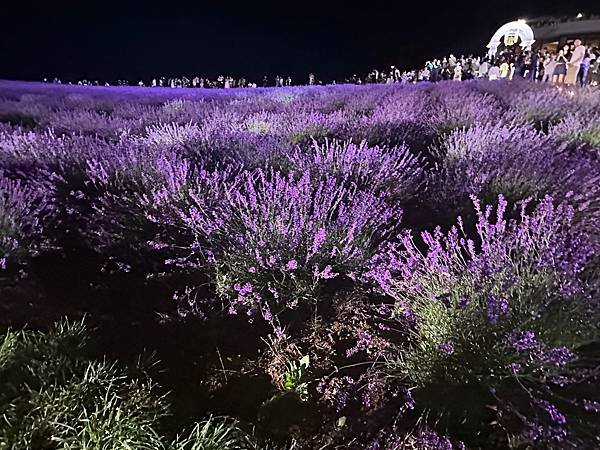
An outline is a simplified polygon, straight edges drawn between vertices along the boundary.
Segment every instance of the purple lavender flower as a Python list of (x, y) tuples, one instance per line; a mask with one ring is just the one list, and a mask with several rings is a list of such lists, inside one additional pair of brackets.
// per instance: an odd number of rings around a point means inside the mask
[(438, 347), (439, 350), (443, 353), (450, 355), (454, 353), (454, 345), (450, 342), (442, 342)]
[(47, 193), (40, 189), (28, 186), (24, 182), (7, 178), (0, 168), (0, 269), (4, 270), (12, 263), (22, 264), (31, 256), (44, 245), (47, 240), (43, 224), (51, 211)]
[(319, 228), (316, 233), (313, 240), (312, 245), (309, 252), (309, 255), (312, 255), (318, 252), (325, 241), (326, 239), (326, 230), (323, 228)]
[(566, 347), (560, 347), (550, 348), (543, 354), (542, 358), (545, 363), (558, 367), (564, 366), (572, 361), (575, 357), (574, 353)]
[(510, 363), (508, 367), (511, 372), (515, 373), (515, 374), (520, 372), (522, 369), (522, 364), (518, 363)]
[(566, 423), (566, 418), (558, 409), (555, 405), (545, 400), (537, 400), (537, 405), (545, 411), (549, 417), (551, 421), (557, 424), (562, 425)]
[[(287, 175), (271, 170), (244, 171), (228, 182), (220, 178), (206, 183), (232, 183), (232, 187), (225, 190), (226, 201), (216, 204), (201, 214), (206, 195), (193, 197), (197, 207), (178, 211), (185, 229), (189, 229), (198, 241), (211, 250), (214, 258), (207, 262), (219, 270), (219, 279), (228, 280), (227, 284), (217, 286), (218, 293), (226, 298), (231, 294), (230, 287), (234, 282), (254, 284), (254, 292), (273, 307), (275, 303), (286, 302), (286, 307), (295, 307), (295, 302), (315, 294), (321, 282), (349, 273), (354, 273), (362, 267), (375, 250), (379, 240), (391, 235), (393, 216), (396, 221), (400, 217), (398, 212), (373, 193), (358, 191), (355, 186), (330, 177), (315, 182), (307, 172), (298, 179), (292, 174)], [(272, 268), (281, 260), (284, 272), (294, 272), (294, 277), (285, 277), (284, 285)], [(270, 285), (277, 286), (278, 297), (271, 295)], [(313, 267), (312, 274), (297, 270), (303, 267)], [(251, 306), (253, 302), (236, 302), (241, 306)], [(239, 271), (242, 265), (251, 266), (243, 273)], [(191, 255), (197, 251), (190, 248)]]
[(584, 399), (583, 402), (584, 409), (589, 412), (600, 413), (600, 402), (586, 399)]
[(361, 330), (358, 334), (358, 338), (355, 345), (346, 351), (346, 356), (350, 357), (359, 352), (360, 351), (368, 351), (373, 344), (373, 336), (369, 332)]
[(534, 421), (535, 422), (529, 422), (526, 427), (525, 434), (530, 440), (541, 442), (563, 442), (568, 436), (567, 429), (561, 425), (551, 425), (539, 423)]
[(268, 305), (264, 305), (262, 308), (262, 313), (263, 319), (267, 322), (271, 322), (273, 318), (271, 311)]
[(513, 348), (519, 352), (534, 350), (539, 348), (539, 344), (537, 340), (533, 331), (529, 330), (519, 333), (515, 333), (509, 337), (508, 342)]
[(416, 404), (411, 390), (405, 388), (404, 393), (404, 404), (403, 409), (406, 410), (414, 410)]
[(490, 323), (494, 324), (503, 316), (508, 312), (509, 308), (508, 303), (506, 299), (498, 299), (492, 294), (487, 295), (487, 318)]
[(414, 447), (419, 449), (426, 450), (453, 450), (454, 446), (448, 436), (441, 436), (434, 432), (429, 431), (419, 433), (416, 437)]
[(314, 274), (315, 278), (320, 279), (331, 279), (336, 277), (340, 274), (335, 272), (334, 272), (331, 266), (332, 265), (326, 265), (322, 271), (319, 271), (317, 266), (315, 266)]

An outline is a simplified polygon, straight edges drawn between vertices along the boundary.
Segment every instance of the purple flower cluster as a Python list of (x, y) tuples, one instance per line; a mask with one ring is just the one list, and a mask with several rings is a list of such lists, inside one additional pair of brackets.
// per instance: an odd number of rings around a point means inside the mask
[(519, 352), (537, 350), (539, 346), (539, 342), (537, 340), (533, 331), (528, 330), (520, 333), (516, 333), (509, 337), (508, 342), (510, 346)]
[[(379, 290), (397, 299), (399, 307), (412, 309), (429, 308), (441, 309), (457, 307), (469, 314), (484, 311), (488, 322), (494, 324), (513, 313), (512, 302), (524, 301), (524, 290), (529, 289), (530, 279), (543, 276), (545, 281), (543, 286), (550, 297), (557, 289), (567, 298), (581, 292), (584, 288), (581, 273), (594, 255), (595, 242), (580, 233), (572, 231), (573, 209), (567, 204), (554, 205), (553, 198), (547, 197), (538, 204), (532, 214), (526, 212), (526, 204), (521, 206), (519, 220), (505, 220), (507, 201), (500, 195), (497, 207), (482, 207), (477, 199), (473, 197), (477, 219), (477, 241), (468, 236), (461, 219), (444, 235), (438, 227), (432, 232), (425, 231), (420, 235), (427, 252), (421, 252), (422, 245), (415, 242), (410, 232), (401, 234), (398, 243), (390, 243), (371, 259), (371, 269), (365, 272), (364, 278), (373, 282)], [(544, 301), (538, 307), (530, 305), (529, 315), (541, 314)]]
[(526, 436), (534, 442), (545, 443), (553, 443), (562, 442), (567, 439), (569, 432), (566, 426), (567, 419), (563, 413), (552, 403), (546, 400), (536, 400), (536, 404), (541, 416), (536, 420), (529, 421), (526, 425)]
[(454, 345), (450, 342), (444, 342), (439, 345), (439, 350), (444, 353), (448, 355), (452, 355), (454, 352)]
[(49, 213), (50, 207), (43, 192), (27, 186), (19, 180), (11, 180), (4, 177), (0, 171), (0, 270), (4, 271), (15, 265), (24, 264), (29, 257), (33, 256), (45, 245), (50, 245), (49, 241), (44, 234), (43, 220)]
[[(400, 325), (409, 310), (414, 319), (410, 345), (400, 349), (402, 356), (389, 367), (408, 377), (410, 382), (425, 390), (440, 383), (458, 384), (485, 383), (491, 391), (497, 391), (497, 384), (503, 379), (509, 382), (516, 376), (540, 386), (561, 386), (578, 384), (569, 366), (576, 358), (573, 348), (555, 344), (588, 335), (596, 327), (591, 321), (597, 315), (595, 303), (589, 299), (594, 290), (583, 273), (593, 260), (596, 242), (573, 226), (574, 210), (567, 204), (556, 205), (548, 196), (532, 208), (525, 203), (514, 209), (501, 195), (495, 207), (484, 206), (474, 197), (476, 238), (472, 238), (462, 220), (445, 234), (439, 228), (421, 233), (421, 242), (417, 242), (410, 233), (401, 233), (397, 243), (389, 243), (371, 260), (372, 266), (364, 275), (365, 281), (370, 281), (376, 290), (396, 299), (395, 315)], [(550, 426), (540, 420), (526, 432), (530, 439), (562, 439), (567, 432), (563, 414), (544, 403), (538, 403), (554, 423)], [(508, 415), (516, 413), (510, 397), (504, 414)], [(525, 323), (531, 328), (521, 332), (517, 327)]]
[(437, 169), (430, 172), (427, 183), (434, 209), (448, 214), (457, 212), (468, 214), (468, 197), (474, 195), (480, 198), (494, 198), (500, 194), (515, 202), (529, 198), (541, 198), (550, 194), (557, 202), (567, 200), (577, 209), (581, 207), (587, 208), (588, 213), (578, 218), (592, 226), (598, 206), (600, 179), (600, 166), (595, 158), (588, 153), (568, 150), (565, 143), (560, 140), (529, 127), (486, 123), (463, 130), (454, 131), (443, 140), (436, 152), (440, 161)]
[(406, 450), (410, 449), (419, 450), (466, 450), (465, 444), (461, 441), (454, 441), (448, 436), (439, 434), (434, 431), (425, 429), (415, 432), (408, 437), (386, 430), (380, 431), (377, 437), (365, 447), (369, 450)]
[[(257, 311), (262, 304), (295, 307), (299, 301), (311, 299), (322, 284), (335, 278), (347, 276), (365, 265), (381, 242), (387, 238), (401, 217), (401, 211), (389, 206), (382, 197), (371, 192), (358, 189), (353, 183), (328, 176), (316, 182), (308, 171), (297, 179), (291, 174), (285, 175), (277, 171), (258, 169), (254, 171), (242, 171), (227, 182), (228, 188), (217, 195), (218, 199), (207, 212), (206, 205), (209, 198), (204, 187), (202, 193), (188, 192), (194, 203), (174, 206), (182, 228), (187, 229), (195, 244), (189, 246), (188, 261), (196, 261), (198, 252), (210, 252), (211, 259), (201, 264), (214, 271), (217, 282), (217, 292), (226, 298), (233, 299), (232, 310)], [(233, 287), (239, 285), (252, 286), (251, 295), (235, 293)]]
[(391, 200), (405, 202), (416, 197), (423, 186), (424, 176), (422, 165), (418, 158), (413, 155), (405, 145), (388, 149), (384, 147), (370, 146), (364, 141), (359, 144), (330, 141), (320, 144), (316, 140), (308, 150), (297, 148), (290, 157), (290, 163), (300, 173), (310, 172), (314, 176), (325, 177), (333, 175), (342, 180), (351, 180), (360, 188), (383, 194)]

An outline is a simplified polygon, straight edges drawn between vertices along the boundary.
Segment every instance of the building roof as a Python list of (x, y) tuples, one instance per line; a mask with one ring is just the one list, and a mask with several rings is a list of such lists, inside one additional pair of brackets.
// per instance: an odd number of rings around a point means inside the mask
[(557, 40), (561, 37), (583, 37), (587, 35), (600, 35), (600, 16), (588, 16), (588, 18), (564, 20), (560, 18), (542, 18), (526, 21), (532, 27), (536, 41), (546, 41)]

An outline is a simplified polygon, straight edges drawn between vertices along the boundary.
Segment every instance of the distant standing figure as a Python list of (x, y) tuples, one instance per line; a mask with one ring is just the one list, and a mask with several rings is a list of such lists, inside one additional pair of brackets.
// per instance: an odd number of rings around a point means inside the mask
[(454, 73), (453, 80), (456, 81), (461, 81), (462, 77), (462, 67), (460, 63), (457, 63), (454, 69)]
[(562, 84), (564, 81), (566, 73), (566, 64), (568, 60), (565, 56), (563, 49), (560, 49), (555, 59), (555, 67), (552, 80), (554, 84)]
[(503, 61), (500, 65), (499, 69), (500, 71), (500, 78), (508, 78), (510, 74), (510, 68), (509, 64), (505, 61)]
[(492, 64), (488, 71), (488, 76), (489, 80), (498, 80), (500, 76), (500, 69), (496, 64)]
[(578, 83), (581, 87), (587, 84), (587, 82), (589, 69), (592, 58), (591, 57), (591, 53), (588, 51), (583, 59), (577, 77)]
[(451, 53), (448, 59), (448, 65), (450, 70), (454, 72), (454, 68), (457, 62), (457, 61), (456, 57), (452, 54)]
[(572, 52), (571, 57), (569, 61), (566, 65), (566, 69), (565, 84), (570, 85), (575, 85), (577, 80), (577, 76), (580, 69), (581, 64), (585, 56), (586, 52), (586, 48), (582, 44), (580, 39), (576, 39), (574, 43), (574, 48)]
[(556, 66), (556, 62), (554, 57), (551, 55), (547, 55), (544, 61), (543, 66), (543, 75), (542, 82), (551, 82), (554, 72)]
[(478, 74), (479, 78), (485, 78), (487, 75), (488, 74), (489, 66), (488, 62), (485, 60), (479, 65)]

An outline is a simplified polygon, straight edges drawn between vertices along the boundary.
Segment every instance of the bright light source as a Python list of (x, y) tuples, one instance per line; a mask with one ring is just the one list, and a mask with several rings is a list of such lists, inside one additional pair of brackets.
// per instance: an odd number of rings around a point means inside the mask
[(583, 14), (582, 13), (578, 13), (576, 17), (577, 19), (581, 19), (583, 16)]

